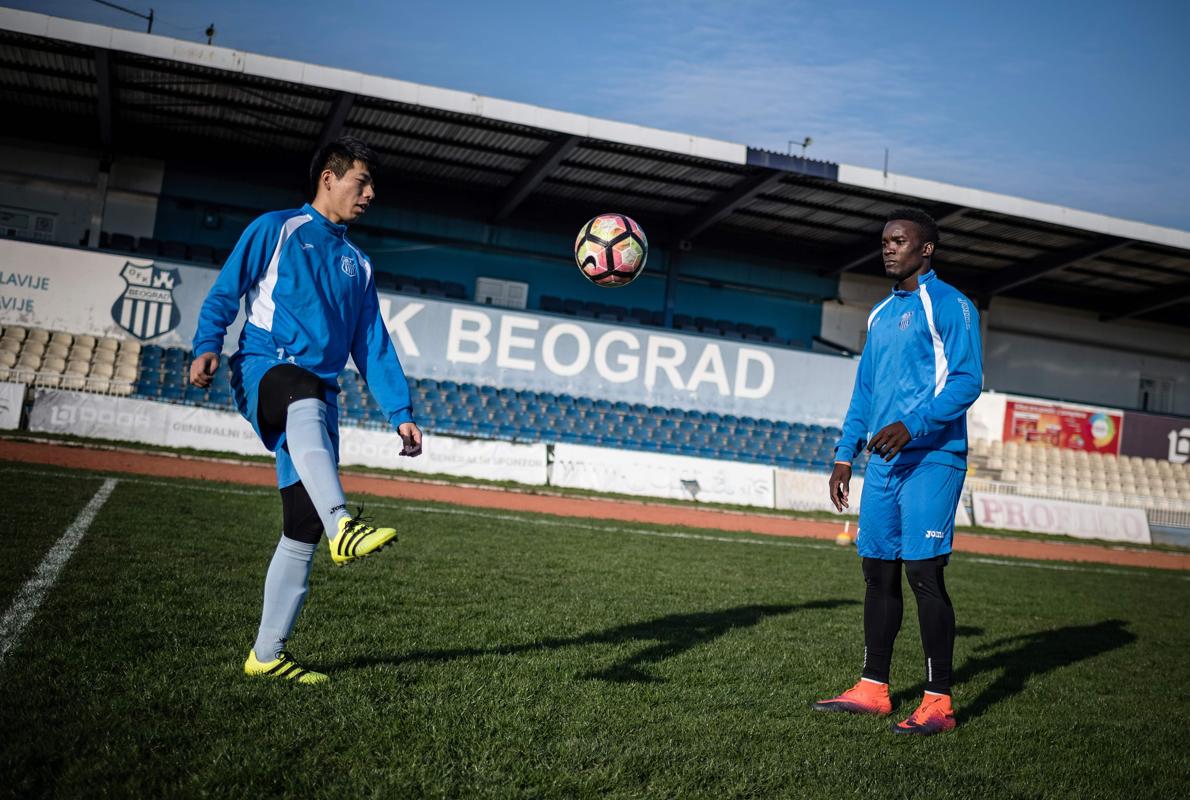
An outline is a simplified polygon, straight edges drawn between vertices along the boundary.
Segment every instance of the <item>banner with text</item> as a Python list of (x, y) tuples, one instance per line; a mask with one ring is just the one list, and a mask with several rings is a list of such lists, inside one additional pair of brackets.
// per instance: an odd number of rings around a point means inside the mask
[[(271, 455), (261, 443), (248, 423), (237, 413), (149, 401), (61, 390), (37, 389), (29, 419), (30, 430), (248, 455)], [(421, 457), (413, 458), (397, 456), (402, 443), (394, 432), (345, 427), (340, 430), (340, 462), (345, 466), (359, 465), (412, 472), (498, 480), (511, 480), (534, 485), (546, 484), (546, 444), (516, 444), (501, 441), (469, 440), (426, 434)]]
[(975, 492), (973, 498), (976, 525), (985, 527), (1069, 536), (1074, 537), (1151, 544), (1150, 531), (1145, 511), (1141, 509), (1098, 506), (1072, 502), (1011, 495), (1004, 495)]
[(635, 452), (628, 454), (616, 449), (557, 443), (550, 469), (550, 484), (554, 486), (586, 489), (603, 492), (763, 507), (773, 507), (773, 471), (772, 467), (664, 454)]
[(1075, 405), (1012, 399), (1005, 402), (1003, 441), (1033, 444), (1043, 446), (1100, 453), (1119, 454), (1123, 412)]
[(1190, 419), (1137, 412), (1124, 412), (1124, 429), (1119, 454), (1169, 461), (1176, 464), (1190, 464)]
[(25, 383), (0, 382), (0, 429), (15, 429), (19, 427), (26, 389)]
[[(840, 423), (854, 382), (856, 360), (678, 332), (381, 292), (381, 311), (408, 376), (595, 397), (611, 402), (621, 401), (830, 425)], [(0, 324), (17, 324), (82, 333), (128, 337), (165, 346), (188, 347), (202, 301), (217, 276), (217, 270), (48, 245), (0, 240)], [(225, 341), (225, 351), (234, 349), (243, 318), (242, 308)]]

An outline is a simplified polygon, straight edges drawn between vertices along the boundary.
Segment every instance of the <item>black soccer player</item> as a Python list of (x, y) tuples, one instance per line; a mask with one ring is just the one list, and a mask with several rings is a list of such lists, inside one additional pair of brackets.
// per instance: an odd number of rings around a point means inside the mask
[(874, 307), (867, 320), (868, 333), (829, 483), (830, 500), (839, 511), (848, 507), (852, 460), (864, 445), (871, 455), (861, 500), (857, 547), (866, 586), (864, 609), (864, 659), (860, 681), (842, 695), (815, 703), (815, 710), (884, 715), (892, 713), (888, 687), (893, 644), (902, 621), (902, 570), (916, 598), (925, 662), (925, 692), (921, 703), (909, 718), (892, 726), (895, 733), (925, 735), (953, 729), (955, 721), (950, 689), (956, 617), (943, 580), (952, 542), (955, 515), (965, 475), (967, 452), (966, 412), (982, 390), (982, 351), (978, 313), (969, 299), (934, 274), (932, 260), (939, 236), (936, 222), (919, 209), (899, 209), (889, 214), (882, 236), (881, 251), (886, 274), (895, 281), (891, 294)]

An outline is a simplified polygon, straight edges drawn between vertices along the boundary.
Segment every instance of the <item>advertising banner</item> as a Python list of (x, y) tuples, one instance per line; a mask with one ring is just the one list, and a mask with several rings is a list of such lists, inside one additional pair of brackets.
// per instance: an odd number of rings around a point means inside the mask
[[(14, 241), (0, 241), (0, 326), (13, 324), (81, 334), (127, 338), (168, 347), (189, 347), (202, 302), (218, 274), (216, 269), (169, 263), (158, 259), (128, 257), (88, 250)], [(228, 332), (228, 347), (234, 347), (243, 321), (242, 311)]]
[[(828, 486), (830, 473), (823, 471), (776, 469), (774, 473), (774, 500), (776, 509), (807, 511), (836, 511), (829, 498)], [(849, 514), (858, 514), (864, 483), (864, 478), (860, 476), (853, 476), (849, 485)]]
[(1190, 419), (1133, 412), (1125, 412), (1123, 436), (1119, 454), (1169, 461), (1177, 464), (1190, 464)]
[(1141, 509), (1099, 506), (1056, 500), (975, 492), (973, 498), (976, 524), (985, 527), (1113, 541), (1151, 544), (1150, 531), (1145, 511)]
[(550, 484), (554, 486), (586, 489), (624, 494), (764, 507), (773, 507), (773, 468), (764, 466), (655, 453), (632, 452), (629, 457), (621, 450), (569, 444), (557, 444), (554, 448), (554, 459), (550, 467)]
[(0, 429), (18, 429), (26, 390), (26, 385), (22, 383), (0, 382)]
[(547, 478), (547, 446), (543, 443), (516, 443), (492, 440), (466, 439), (430, 434), (423, 436), (423, 454), (414, 458), (398, 456), (402, 442), (395, 432), (345, 427), (340, 429), (340, 455), (343, 466), (357, 465), (424, 474), (439, 474), (480, 479), (513, 481), (531, 485), (545, 485)]
[[(852, 359), (766, 346), (758, 343), (685, 334), (665, 329), (632, 326), (383, 292), (379, 303), (397, 352), (408, 376), (595, 397), (610, 403), (621, 401), (828, 425), (841, 423), (858, 362)], [(217, 270), (48, 245), (0, 240), (0, 323), (127, 338), (164, 346), (189, 347), (202, 301), (217, 276)], [(225, 339), (225, 352), (234, 349), (243, 319), (243, 309)]]
[(1074, 405), (1034, 401), (1008, 400), (1005, 405), (1003, 441), (1023, 443), (1089, 452), (1118, 454), (1123, 420), (1122, 412)]
[(246, 421), (235, 413), (128, 398), (52, 389), (36, 389), (29, 419), (29, 429), (33, 431), (63, 433), (89, 437), (227, 452), (245, 455), (269, 455)]
[[(30, 430), (197, 449), (248, 455), (271, 455), (260, 442), (247, 422), (237, 413), (164, 403), (59, 390), (37, 389), (30, 417)], [(434, 473), (465, 477), (516, 481), (537, 486), (546, 484), (546, 446), (542, 444), (515, 444), (501, 441), (467, 440), (426, 434), (422, 455), (416, 458), (399, 457), (400, 440), (394, 432), (345, 427), (340, 430), (340, 455), (343, 466), (359, 465), (430, 474)], [(0, 398), (6, 384), (0, 384)]]

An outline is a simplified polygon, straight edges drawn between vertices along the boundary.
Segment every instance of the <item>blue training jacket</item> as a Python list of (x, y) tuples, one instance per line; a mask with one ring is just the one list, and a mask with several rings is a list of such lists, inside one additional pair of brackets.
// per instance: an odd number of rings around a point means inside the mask
[(254, 220), (243, 233), (203, 303), (193, 341), (194, 354), (221, 353), (226, 330), (238, 313), (240, 298), (246, 295), (245, 312), (247, 319), (239, 340), (239, 354), (291, 362), (317, 375), (331, 387), (338, 388), (338, 377), (350, 356), (394, 428), (412, 419), (408, 384), (379, 309), (371, 261), (346, 237), (346, 226), (332, 223), (307, 203), (301, 209), (270, 212)]
[(890, 463), (873, 454), (868, 469), (904, 464), (931, 462), (965, 468), (967, 452), (966, 411), (980, 395), (983, 381), (980, 324), (977, 310), (968, 298), (930, 271), (919, 277), (918, 291), (896, 290), (874, 307), (868, 318), (868, 333), (858, 369), (852, 398), (836, 449), (836, 460), (850, 462), (869, 439), (885, 426), (901, 420), (913, 438)]

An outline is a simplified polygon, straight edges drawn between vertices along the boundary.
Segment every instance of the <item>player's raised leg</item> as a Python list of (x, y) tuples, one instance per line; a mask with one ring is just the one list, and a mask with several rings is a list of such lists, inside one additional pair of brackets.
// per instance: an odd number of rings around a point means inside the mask
[(294, 477), (299, 478), (310, 498), (327, 536), (333, 563), (342, 565), (379, 551), (396, 539), (396, 529), (371, 526), (367, 520), (349, 515), (338, 472), (337, 445), (337, 410), (328, 394), (327, 388), (316, 375), (293, 365), (283, 364), (271, 368), (260, 382), (261, 417), (283, 425), (285, 440), (278, 454), (278, 473), (281, 481), (287, 483)]

